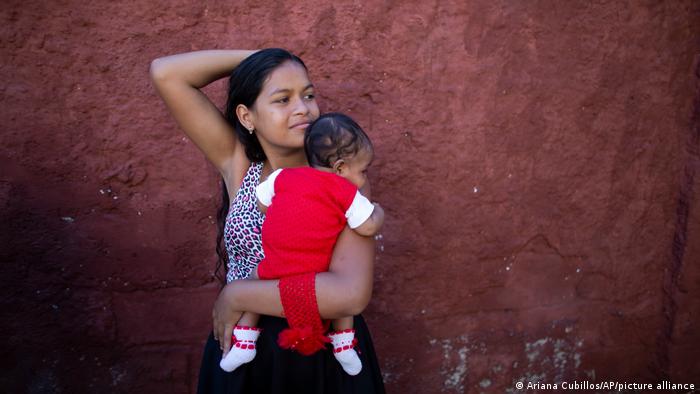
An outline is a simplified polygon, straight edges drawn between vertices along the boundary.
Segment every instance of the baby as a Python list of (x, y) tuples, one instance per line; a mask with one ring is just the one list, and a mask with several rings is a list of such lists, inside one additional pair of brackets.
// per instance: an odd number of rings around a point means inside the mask
[[(265, 257), (258, 266), (257, 272), (260, 279), (277, 279), (296, 275), (328, 271), (335, 242), (346, 224), (360, 235), (373, 237), (384, 222), (384, 210), (377, 204), (373, 204), (358, 191), (367, 183), (367, 170), (373, 158), (373, 149), (369, 137), (350, 117), (337, 113), (328, 113), (320, 117), (309, 126), (305, 135), (305, 151), (310, 167), (277, 169), (257, 187), (258, 206), (266, 215), (262, 230), (262, 240)], [(356, 343), (352, 316), (332, 320), (333, 331), (325, 338), (320, 322), (304, 327), (294, 327), (291, 316), (286, 314), (291, 328), (280, 333), (278, 341), (281, 347), (296, 350), (303, 354), (312, 354), (329, 341), (334, 347), (333, 354), (347, 374), (356, 375), (361, 371), (362, 364), (354, 348)], [(244, 312), (233, 332), (233, 344), (231, 349), (221, 360), (220, 367), (229, 372), (256, 357), (255, 343), (259, 335), (257, 314)], [(308, 336), (313, 338), (305, 345)]]

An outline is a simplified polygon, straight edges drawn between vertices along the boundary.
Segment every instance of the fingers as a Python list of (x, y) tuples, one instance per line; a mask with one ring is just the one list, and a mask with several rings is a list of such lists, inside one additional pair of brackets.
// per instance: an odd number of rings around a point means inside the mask
[(216, 310), (216, 308), (215, 307), (212, 311), (212, 318), (213, 324), (212, 329), (214, 338), (218, 343), (219, 339), (217, 327), (218, 325), (218, 320)]
[(377, 210), (378, 208), (378, 213), (380, 214), (383, 219), (385, 214), (385, 213), (383, 208), (378, 204), (376, 204)]
[(216, 334), (217, 332), (216, 337), (218, 338), (219, 346), (222, 351), (224, 350), (225, 332), (225, 324), (220, 319), (217, 323), (215, 330)]
[(236, 325), (241, 318), (243, 312), (234, 311), (233, 313), (232, 311), (232, 321), (236, 323)]
[(233, 324), (228, 323), (223, 325), (223, 346), (222, 350), (225, 355), (230, 350), (233, 328)]

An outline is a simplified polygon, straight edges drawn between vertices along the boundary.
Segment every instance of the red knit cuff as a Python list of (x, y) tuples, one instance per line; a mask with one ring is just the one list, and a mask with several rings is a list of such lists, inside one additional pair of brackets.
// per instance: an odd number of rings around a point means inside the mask
[(315, 289), (315, 272), (282, 278), (279, 283), (280, 295), (285, 315), (291, 328), (281, 332), (278, 338), (279, 347), (295, 350), (304, 355), (310, 355), (323, 348), (330, 341), (324, 334), (325, 328), (321, 320), (317, 305)]

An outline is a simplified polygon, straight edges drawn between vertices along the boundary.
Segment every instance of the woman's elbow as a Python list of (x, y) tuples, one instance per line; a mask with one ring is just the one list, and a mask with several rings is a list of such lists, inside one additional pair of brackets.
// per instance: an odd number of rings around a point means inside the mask
[(166, 77), (165, 66), (163, 58), (155, 58), (151, 63), (149, 69), (149, 74), (150, 78), (156, 85), (159, 81), (163, 81)]
[(348, 315), (358, 315), (362, 313), (366, 308), (371, 300), (372, 292), (372, 288), (371, 284), (368, 286), (363, 286), (355, 287), (346, 293), (348, 296), (347, 301), (347, 305)]

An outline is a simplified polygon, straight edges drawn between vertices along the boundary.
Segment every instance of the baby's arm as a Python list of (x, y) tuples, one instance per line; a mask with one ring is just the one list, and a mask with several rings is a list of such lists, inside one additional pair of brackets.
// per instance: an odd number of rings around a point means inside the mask
[(283, 169), (278, 169), (270, 174), (266, 180), (262, 182), (256, 187), (256, 191), (257, 203), (259, 209), (262, 213), (266, 213), (267, 209), (271, 203), (275, 193), (274, 184), (276, 178)]
[(377, 234), (382, 226), (384, 222), (384, 211), (378, 203), (374, 203), (374, 208), (370, 216), (360, 225), (353, 230), (359, 234), (365, 236), (373, 236)]
[(345, 214), (349, 227), (359, 234), (365, 236), (373, 236), (377, 234), (384, 221), (384, 211), (379, 204), (373, 204), (357, 190), (355, 197)]

